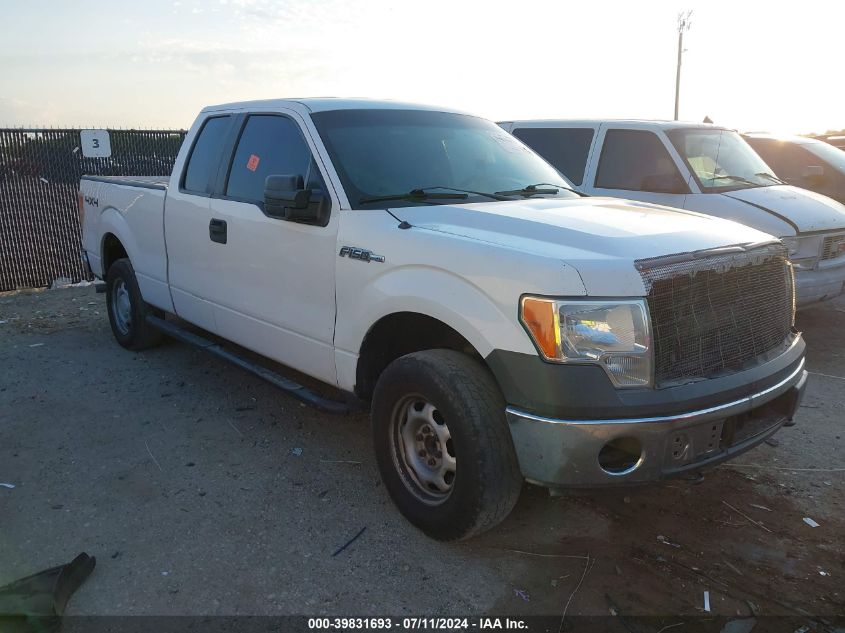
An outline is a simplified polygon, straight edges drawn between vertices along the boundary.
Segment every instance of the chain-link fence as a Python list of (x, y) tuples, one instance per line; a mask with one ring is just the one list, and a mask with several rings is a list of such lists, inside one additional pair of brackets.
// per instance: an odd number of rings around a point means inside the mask
[(183, 130), (111, 130), (97, 131), (74, 129), (0, 129), (0, 291), (51, 285), (57, 278), (77, 282), (85, 278), (80, 256), (80, 232), (77, 198), (80, 177), (84, 174), (101, 175), (169, 175), (185, 134)]

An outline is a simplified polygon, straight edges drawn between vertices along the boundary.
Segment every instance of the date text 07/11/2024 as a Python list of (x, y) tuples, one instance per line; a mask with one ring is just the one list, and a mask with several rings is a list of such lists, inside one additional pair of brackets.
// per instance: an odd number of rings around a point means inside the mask
[(308, 630), (390, 630), (394, 629), (403, 631), (422, 630), (521, 630), (528, 628), (527, 623), (520, 619), (491, 617), (469, 618), (407, 617), (397, 620), (390, 618), (368, 617), (370, 618), (308, 618)]

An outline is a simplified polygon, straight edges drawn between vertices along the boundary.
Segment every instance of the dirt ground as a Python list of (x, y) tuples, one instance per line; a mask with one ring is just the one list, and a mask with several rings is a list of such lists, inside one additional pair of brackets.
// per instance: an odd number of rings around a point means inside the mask
[[(845, 300), (799, 314), (807, 342), (810, 382), (796, 425), (735, 461), (707, 471), (702, 481), (674, 480), (650, 487), (550, 497), (543, 489), (527, 486), (515, 511), (498, 529), (465, 543), (443, 544), (427, 539), (397, 513), (380, 483), (371, 450), (367, 415), (333, 416), (311, 410), (247, 373), (186, 345), (172, 342), (143, 353), (126, 352), (112, 340), (102, 296), (89, 287), (0, 295), (0, 481), (15, 487), (0, 487), (0, 584), (69, 560), (83, 550), (98, 557), (97, 569), (70, 602), (69, 615), (237, 614), (428, 615), (472, 614), (615, 615), (629, 632), (626, 617), (651, 616), (668, 628), (678, 617), (704, 615), (704, 591), (709, 592), (712, 615), (791, 615), (819, 628), (845, 613), (845, 459), (843, 453), (845, 382)], [(332, 555), (363, 528), (367, 528), (347, 549)]]

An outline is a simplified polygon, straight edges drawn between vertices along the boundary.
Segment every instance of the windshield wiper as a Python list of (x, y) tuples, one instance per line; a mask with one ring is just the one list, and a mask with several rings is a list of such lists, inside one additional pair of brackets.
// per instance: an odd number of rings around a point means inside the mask
[[(404, 200), (419, 201), (443, 199), (443, 200), (454, 199), (466, 199), (471, 195), (477, 195), (491, 198), (497, 200), (507, 200), (504, 196), (496, 194), (454, 188), (442, 186), (430, 186), (432, 187), (417, 188), (405, 193), (366, 198), (359, 200), (359, 204), (398, 200)], [(448, 191), (448, 193), (435, 193), (427, 190), (436, 189)]]
[[(548, 195), (557, 194), (560, 188), (577, 194), (582, 197), (587, 197), (587, 195), (574, 189), (564, 185), (548, 183), (536, 183), (517, 190), (501, 191), (496, 192), (497, 195), (506, 196), (520, 195), (525, 196), (540, 195), (544, 194)], [(541, 186), (545, 186), (554, 187), (554, 189), (540, 189)]]
[(766, 172), (760, 172), (755, 174), (755, 176), (768, 178), (777, 183), (786, 185), (790, 183), (788, 183), (782, 179), (778, 177), (773, 174)]
[(739, 176), (725, 174), (717, 175), (714, 174), (711, 178), (708, 178), (711, 182), (718, 179), (727, 179), (757, 187), (761, 185), (746, 178)]

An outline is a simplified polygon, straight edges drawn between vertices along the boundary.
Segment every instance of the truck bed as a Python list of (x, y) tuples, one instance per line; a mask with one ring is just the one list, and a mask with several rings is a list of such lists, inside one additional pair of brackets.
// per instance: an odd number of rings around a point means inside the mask
[(122, 185), (155, 189), (167, 189), (170, 176), (111, 176), (83, 175), (82, 179), (91, 181), (102, 182), (110, 184)]
[(164, 309), (172, 307), (167, 281), (167, 255), (163, 228), (165, 205), (169, 178), (162, 176), (83, 176), (79, 185), (84, 209), (82, 228), (82, 245), (94, 276), (104, 279), (114, 256), (108, 253), (110, 240), (118, 241), (131, 261), (142, 293), (148, 302)]

